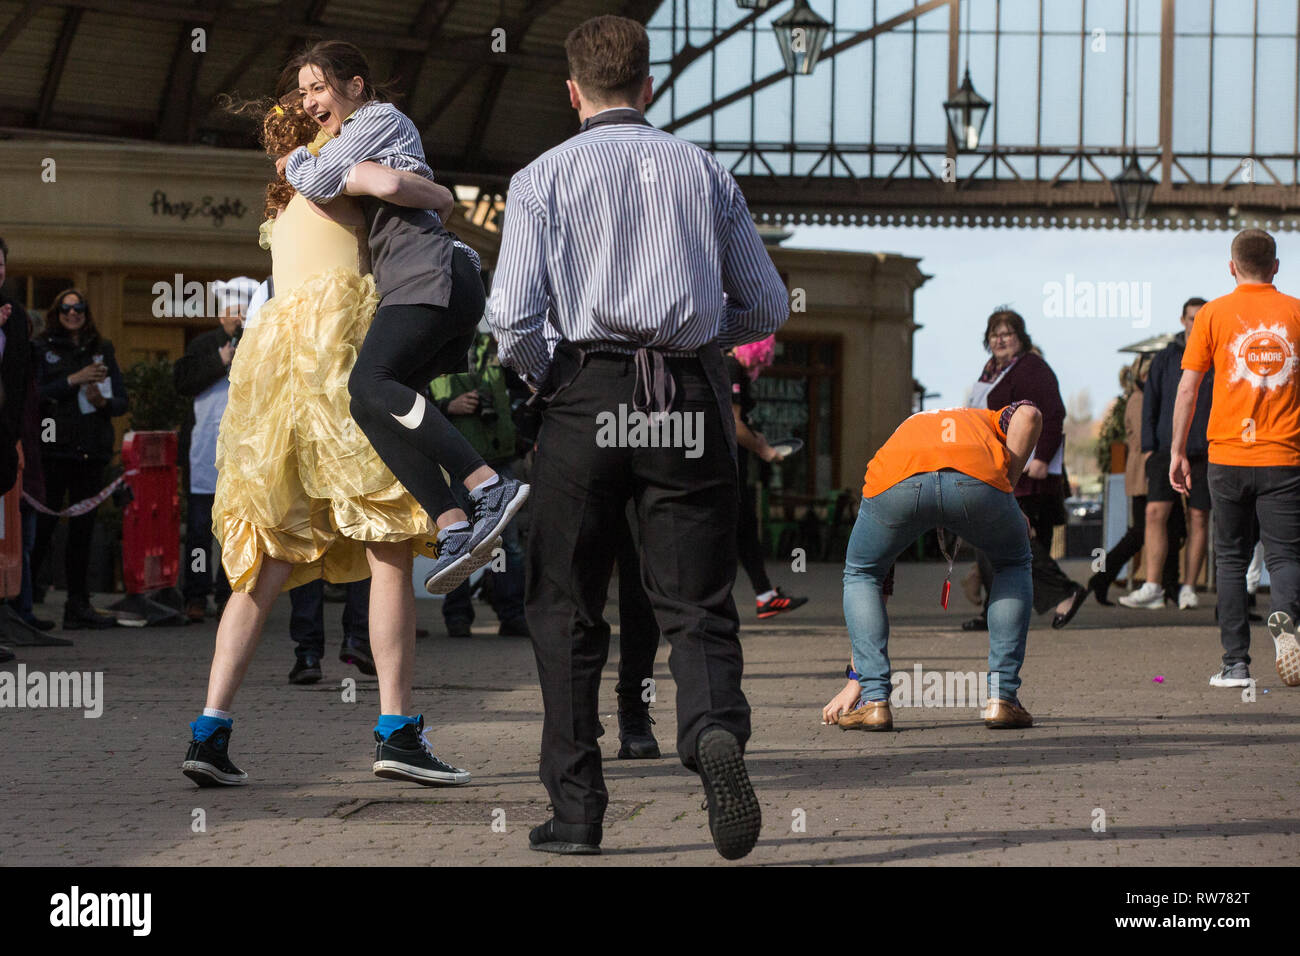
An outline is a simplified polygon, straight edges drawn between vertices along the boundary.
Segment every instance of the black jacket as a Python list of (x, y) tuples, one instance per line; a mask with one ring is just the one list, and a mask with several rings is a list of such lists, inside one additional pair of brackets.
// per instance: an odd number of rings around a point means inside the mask
[[(97, 336), (78, 344), (61, 330), (44, 332), (32, 342), (32, 351), (39, 396), (43, 439), (46, 431), (44, 419), (54, 419), (53, 441), (43, 441), (42, 448), (44, 457), (107, 462), (114, 453), (115, 435), (111, 419), (126, 413), (129, 403), (125, 384), (110, 340)], [(95, 355), (100, 355), (108, 369), (113, 395), (104, 406), (88, 414), (81, 413), (77, 396), (82, 386), (68, 384), (68, 377), (93, 362)]]
[(31, 358), (29, 332), (30, 319), (22, 305), (13, 299), (0, 295), (0, 307), (11, 305), (11, 313), (2, 330), (5, 336), (4, 354), (0, 362), (0, 494), (6, 493), (15, 483), (17, 472), (17, 443), (21, 437), (31, 369)]
[[(222, 362), (219, 350), (233, 339), (221, 326), (195, 337), (187, 347), (185, 353), (173, 366), (173, 385), (179, 394), (192, 399), (199, 395), (212, 385), (229, 374), (230, 367)], [(178, 439), (178, 458), (184, 477), (184, 487), (189, 488), (189, 448), (195, 421), (192, 402)]]
[[(1142, 451), (1169, 453), (1172, 447), (1172, 422), (1178, 387), (1182, 374), (1181, 362), (1185, 346), (1186, 332), (1182, 332), (1153, 359), (1143, 393)], [(1187, 454), (1189, 458), (1205, 457), (1208, 453), (1207, 429), (1212, 399), (1214, 372), (1212, 367), (1202, 379), (1187, 439)]]

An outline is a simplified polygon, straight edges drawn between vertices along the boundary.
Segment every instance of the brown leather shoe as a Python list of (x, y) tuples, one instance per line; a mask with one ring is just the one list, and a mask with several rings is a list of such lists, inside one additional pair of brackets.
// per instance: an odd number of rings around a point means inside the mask
[(891, 708), (888, 701), (864, 702), (855, 709), (839, 716), (837, 723), (842, 730), (889, 731), (893, 728)]
[(1033, 723), (1032, 716), (1015, 700), (998, 699), (990, 702), (983, 716), (986, 727), (993, 729), (1014, 729), (1031, 727)]
[(206, 599), (202, 600), (196, 600), (187, 601), (185, 612), (186, 619), (191, 623), (201, 623), (205, 620), (207, 607)]

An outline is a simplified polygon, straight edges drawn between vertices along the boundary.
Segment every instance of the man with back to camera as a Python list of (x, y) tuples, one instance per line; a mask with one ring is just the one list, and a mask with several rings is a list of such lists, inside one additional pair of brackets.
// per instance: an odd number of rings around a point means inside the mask
[(1262, 229), (1246, 229), (1233, 238), (1229, 270), (1237, 283), (1234, 291), (1203, 306), (1197, 314), (1184, 353), (1173, 423), (1170, 483), (1178, 492), (1189, 493), (1196, 479), (1187, 456), (1188, 436), (1201, 378), (1213, 368), (1215, 375), (1208, 429), (1209, 444), (1207, 481), (1213, 504), (1219, 623), (1223, 653), (1221, 670), (1210, 678), (1211, 687), (1250, 687), (1250, 641), (1245, 574), (1253, 549), (1252, 522), (1257, 516), (1271, 580), (1272, 611), (1267, 625), (1275, 644), (1277, 672), (1287, 686), (1300, 686), (1300, 649), (1293, 630), (1300, 598), (1300, 371), (1297, 366), (1300, 343), (1300, 300), (1278, 292), (1272, 281), (1279, 268), (1274, 238)]
[[(749, 215), (736, 181), (710, 153), (650, 126), (642, 114), (652, 95), (647, 34), (640, 22), (603, 15), (583, 22), (567, 38), (570, 102), (582, 121), (581, 131), (516, 174), (511, 181), (490, 315), (502, 358), (548, 401), (533, 472), (535, 502), (527, 559), (527, 616), (538, 664), (545, 711), (540, 769), (555, 815), (529, 835), (533, 850), (564, 853), (599, 853), (607, 794), (601, 769), (597, 697), (611, 632), (602, 615), (618, 544), (611, 532), (632, 499), (637, 513), (643, 582), (670, 650), (669, 665), (677, 685), (678, 757), (701, 775), (715, 847), (728, 860), (747, 855), (757, 840), (762, 816), (742, 758), (750, 730), (750, 708), (741, 689), (742, 658), (733, 590), (736, 570), (736, 439), (722, 349), (764, 338), (783, 324), (789, 314), (787, 293)], [(599, 422), (633, 411), (652, 422), (699, 422), (703, 431), (688, 444), (681, 430), (674, 447), (634, 445), (631, 433), (610, 445)], [(551, 355), (547, 327), (560, 335)]]

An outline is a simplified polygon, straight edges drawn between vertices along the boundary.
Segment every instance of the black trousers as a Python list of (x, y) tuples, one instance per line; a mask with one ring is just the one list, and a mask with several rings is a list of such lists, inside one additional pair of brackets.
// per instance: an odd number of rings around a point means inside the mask
[(533, 472), (533, 503), (527, 566), (527, 611), (544, 703), (540, 774), (560, 824), (599, 825), (608, 801), (597, 738), (599, 681), (608, 655), (610, 629), (603, 616), (610, 576), (619, 550), (619, 527), (629, 500), (634, 503), (640, 543), (641, 577), (659, 626), (670, 646), (669, 665), (677, 687), (678, 753), (686, 767), (695, 768), (695, 742), (702, 729), (715, 724), (735, 734), (743, 746), (750, 734), (750, 708), (741, 689), (742, 659), (737, 611), (731, 596), (736, 566), (737, 480), (720, 404), (698, 358), (666, 360), (678, 387), (674, 409), (704, 424), (699, 457), (689, 457), (685, 448), (602, 447), (600, 416), (633, 409), (635, 374), (632, 358), (590, 354), (570, 385), (553, 398), (543, 421)]
[[(290, 637), (296, 644), (295, 654), (300, 659), (310, 655), (320, 658), (324, 656), (325, 640), (324, 611), (324, 580), (318, 579), (290, 589), (291, 606)], [(369, 604), (371, 580), (368, 578), (346, 584), (346, 598), (341, 620), (344, 647), (350, 644), (369, 648)]]
[[(92, 496), (103, 489), (106, 461), (44, 456), (42, 460), (45, 484), (45, 505), (53, 510), (59, 510)], [(65, 571), (68, 600), (88, 600), (89, 592), (87, 582), (91, 542), (95, 521), (96, 509), (85, 514), (68, 518), (68, 530), (65, 546)], [(40, 581), (48, 558), (51, 540), (58, 518), (40, 513), (37, 519), (37, 532), (32, 554), (32, 581)]]
[[(1054, 531), (1053, 515), (1056, 510), (1055, 504), (1039, 495), (1017, 496), (1017, 502), (1036, 534), (1030, 539), (1033, 583), (1033, 606), (1036, 613), (1042, 614), (1073, 594), (1077, 585), (1064, 572), (1050, 554), (1050, 545)], [(983, 552), (976, 552), (986, 595), (984, 612), (987, 617), (989, 588), (994, 576), (994, 568)]]
[(748, 478), (750, 452), (739, 448), (738, 476), (740, 497), (737, 534), (737, 545), (739, 561), (750, 581), (756, 595), (763, 594), (772, 589), (765, 567), (765, 555), (761, 545), (758, 526), (756, 493)]
[[(181, 557), (184, 570), (183, 583), (183, 593), (186, 600), (204, 600), (215, 593), (216, 601), (223, 602), (231, 596), (231, 589), (220, 560), (220, 551), (212, 531), (212, 512), (215, 495), (190, 492), (187, 501), (187, 517), (185, 550)], [(198, 572), (195, 568), (200, 553), (203, 558), (203, 570)]]
[[(1104, 569), (1099, 573), (1108, 586), (1114, 582), (1123, 568), (1142, 549), (1145, 538), (1145, 516), (1147, 496), (1131, 496), (1131, 522), (1125, 534), (1105, 556)], [(1176, 501), (1171, 511), (1166, 526), (1168, 545), (1166, 557), (1162, 570), (1162, 585), (1167, 595), (1177, 594), (1181, 582), (1179, 552), (1187, 534), (1181, 501)]]
[(653, 667), (660, 639), (660, 633), (650, 599), (643, 585), (637, 538), (626, 519), (618, 530), (617, 557), (619, 584), (619, 662), (616, 694), (620, 711), (644, 711), (648, 706), (645, 679), (653, 677)]
[(458, 506), (439, 470), (445, 468), (453, 481), (461, 481), (485, 461), (427, 397), (429, 383), (439, 375), (464, 368), (484, 306), (483, 284), (469, 257), (458, 249), (453, 256), (453, 293), (447, 308), (425, 305), (381, 306), (377, 311), (349, 377), (350, 413), (386, 465), (432, 518)]
[(1264, 544), (1266, 565), (1270, 574), (1271, 611), (1285, 611), (1295, 620), (1300, 619), (1300, 467), (1245, 467), (1208, 464), (1208, 481), (1212, 503), (1219, 622), (1224, 666), (1250, 662), (1250, 636), (1245, 575), (1254, 547), (1254, 522), (1257, 516), (1259, 535)]

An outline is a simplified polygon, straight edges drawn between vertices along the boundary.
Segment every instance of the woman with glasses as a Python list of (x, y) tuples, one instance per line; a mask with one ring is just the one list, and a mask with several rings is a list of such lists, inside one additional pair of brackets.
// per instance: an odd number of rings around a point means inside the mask
[[(128, 396), (112, 343), (98, 334), (87, 300), (78, 290), (68, 289), (56, 296), (46, 316), (45, 329), (33, 342), (32, 348), (42, 425), (42, 464), (45, 482), (45, 506), (55, 512), (96, 495), (105, 485), (105, 472), (114, 449), (115, 435), (111, 419), (127, 412)], [(87, 575), (96, 508), (69, 518), (65, 554), (67, 597), (63, 618), (63, 629), (114, 627), (115, 619), (90, 605)], [(40, 514), (32, 560), (33, 580), (38, 580), (45, 563), (57, 516)]]
[[(1038, 613), (1054, 610), (1052, 628), (1061, 629), (1071, 621), (1088, 594), (1088, 589), (1070, 579), (1049, 555), (1054, 527), (1066, 523), (1065, 502), (1068, 492), (1063, 468), (1065, 407), (1054, 372), (1033, 346), (1021, 315), (1009, 309), (997, 309), (987, 320), (984, 343), (990, 357), (972, 390), (970, 407), (999, 409), (1020, 401), (1031, 401), (1042, 413), (1042, 430), (1036, 447), (1014, 489), (1015, 498), (1030, 525), (1033, 580), (1033, 608)], [(965, 630), (987, 630), (987, 598), (984, 613), (962, 625)], [(992, 566), (981, 553), (979, 561), (986, 596), (992, 579)]]

